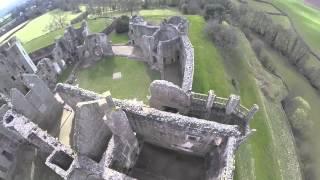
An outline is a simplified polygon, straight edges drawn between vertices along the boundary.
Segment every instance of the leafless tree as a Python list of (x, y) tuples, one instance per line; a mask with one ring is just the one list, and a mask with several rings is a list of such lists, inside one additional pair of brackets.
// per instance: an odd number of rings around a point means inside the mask
[(64, 28), (69, 25), (67, 20), (67, 16), (63, 14), (62, 14), (57, 13), (53, 14), (51, 18), (50, 23), (45, 29), (48, 31), (53, 31)]

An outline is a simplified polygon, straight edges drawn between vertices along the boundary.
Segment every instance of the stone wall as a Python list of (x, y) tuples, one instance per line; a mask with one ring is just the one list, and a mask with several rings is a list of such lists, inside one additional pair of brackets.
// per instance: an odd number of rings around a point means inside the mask
[(192, 45), (189, 39), (186, 35), (181, 36), (181, 38), (183, 48), (182, 49), (182, 53), (181, 68), (183, 76), (183, 79), (181, 88), (186, 92), (191, 92), (192, 90), (193, 81), (194, 69), (194, 50)]
[(16, 153), (21, 142), (25, 142), (24, 141), (21, 136), (17, 133), (10, 131), (6, 128), (3, 125), (3, 117), (5, 114), (10, 108), (10, 104), (9, 100), (5, 96), (0, 94), (0, 179), (6, 179), (10, 180), (10, 178), (15, 168), (17, 161), (16, 157)]
[(76, 107), (75, 111), (74, 128), (74, 136), (73, 134), (74, 142), (74, 149), (81, 154), (89, 157), (97, 162), (101, 160), (102, 156), (108, 145), (109, 139), (111, 138), (112, 134), (110, 130), (107, 125), (103, 121), (104, 111), (100, 108), (105, 102), (101, 100), (97, 100), (93, 101), (89, 101), (79, 102)]
[(51, 45), (45, 47), (37, 50), (31, 53), (29, 53), (30, 58), (32, 59), (35, 64), (38, 64), (39, 61), (44, 58), (48, 58), (52, 59), (52, 52), (55, 46), (55, 44), (51, 44)]
[(44, 155), (45, 159), (45, 164), (57, 174), (66, 180), (92, 179), (99, 180), (133, 180), (133, 179), (121, 173), (107, 167), (102, 166), (88, 157), (82, 155), (78, 155), (71, 149), (62, 144), (55, 138), (50, 135), (45, 131), (39, 128), (36, 124), (32, 122), (27, 118), (16, 112), (12, 110), (8, 110), (4, 115), (3, 120), (4, 126), (11, 131), (15, 132), (19, 134), (27, 141), (34, 146)]
[(96, 34), (91, 34), (86, 36), (84, 40), (84, 44), (80, 46), (77, 47), (78, 51), (77, 53), (78, 53), (79, 60), (82, 61), (92, 62), (100, 60), (104, 57), (111, 56), (115, 55), (114, 54), (112, 50), (111, 42), (108, 40), (107, 35), (106, 35), (102, 33), (94, 33)]
[(63, 107), (56, 99), (53, 94), (44, 82), (35, 75), (31, 75), (25, 74), (23, 77), (25, 85), (29, 88), (28, 92), (24, 94), (19, 91), (20, 90), (14, 89), (11, 90), (11, 96), (12, 106), (14, 110), (26, 116), (33, 121), (40, 125), (42, 128), (47, 129), (52, 128), (58, 121), (61, 117)]
[(16, 88), (23, 92), (26, 92), (26, 88), (23, 83), (22, 80), (21, 74), (28, 73), (32, 73), (30, 74), (36, 73), (38, 69), (26, 52), (23, 48), (20, 42), (15, 38), (11, 38), (7, 43), (3, 44), (0, 48), (0, 92), (9, 95), (11, 87), (12, 88)]
[[(185, 98), (190, 101), (190, 106), (197, 102), (197, 108), (193, 108), (204, 110), (202, 116), (209, 117), (214, 113), (218, 113), (235, 120), (245, 122), (245, 129), (239, 123), (231, 124), (227, 122), (215, 122), (215, 119), (208, 121), (208, 120), (166, 112), (151, 108), (135, 101), (128, 101), (113, 99), (116, 108), (120, 108), (124, 112), (123, 117), (128, 120), (131, 128), (142, 141), (179, 152), (208, 158), (206, 179), (232, 179), (235, 165), (235, 151), (244, 140), (248, 138), (253, 131), (249, 126), (248, 121), (257, 110), (255, 105), (250, 111), (241, 106), (237, 96), (232, 95), (229, 99), (217, 98), (211, 90), (208, 95), (192, 93)], [(106, 167), (112, 167), (120, 171), (126, 171), (131, 161), (124, 154), (118, 153), (124, 151), (125, 147), (120, 140), (113, 137), (109, 143), (106, 153), (109, 154), (102, 159)], [(90, 101), (105, 98), (104, 96), (72, 86), (63, 84), (58, 84), (56, 90), (65, 101), (68, 104), (73, 108), (78, 103), (82, 101)], [(127, 123), (121, 123), (117, 121), (118, 124), (113, 124), (117, 131), (112, 130), (114, 134), (126, 132), (130, 134), (130, 130), (125, 130), (122, 128)], [(169, 82), (169, 87), (175, 91), (183, 93), (183, 90)], [(161, 86), (163, 95), (170, 94), (172, 90), (167, 91)], [(224, 111), (212, 111), (212, 109), (225, 107)], [(156, 84), (160, 81), (156, 81), (153, 85), (154, 91), (151, 92), (156, 92)], [(115, 116), (117, 120), (122, 119), (120, 116)], [(110, 119), (107, 115), (105, 120)], [(103, 108), (112, 110), (113, 108)], [(206, 109), (210, 114), (206, 114)], [(135, 137), (132, 135), (126, 138), (131, 137)]]
[[(159, 70), (161, 74), (161, 79), (162, 79), (174, 82), (178, 86), (182, 87), (185, 92), (191, 92), (192, 88), (194, 68), (194, 51), (191, 43), (187, 35), (188, 31), (188, 22), (186, 19), (176, 16), (162, 22), (160, 26), (151, 26), (145, 21), (140, 17), (135, 16), (131, 19), (129, 27), (129, 37), (131, 40), (132, 44), (138, 47), (142, 50), (145, 60), (150, 66), (153, 69)], [(174, 68), (179, 72), (172, 75), (168, 69), (171, 69)], [(169, 76), (180, 76), (182, 77), (174, 78)], [(174, 80), (172, 79), (181, 79), (182, 83), (178, 80)]]

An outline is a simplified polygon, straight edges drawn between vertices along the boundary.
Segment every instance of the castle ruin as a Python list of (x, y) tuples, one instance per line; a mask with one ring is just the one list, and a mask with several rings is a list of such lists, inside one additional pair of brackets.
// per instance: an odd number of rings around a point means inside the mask
[[(100, 60), (104, 56), (114, 55), (105, 35), (101, 34), (90, 35), (85, 22), (79, 30), (68, 28), (64, 37), (57, 41), (52, 54), (52, 59), (44, 59), (36, 66), (26, 58), (12, 66), (18, 69), (9, 73), (0, 71), (6, 75), (0, 77), (0, 112), (0, 179), (10, 180), (14, 169), (18, 162), (17, 153), (21, 145), (26, 144), (40, 151), (42, 163), (57, 175), (57, 179), (76, 180), (105, 180), (158, 179), (187, 180), (201, 179), (210, 180), (232, 180), (235, 168), (235, 155), (237, 148), (256, 130), (250, 129), (249, 123), (259, 108), (255, 104), (249, 110), (240, 104), (240, 96), (232, 95), (228, 98), (217, 97), (213, 91), (209, 91), (207, 95), (192, 92), (194, 64), (194, 51), (188, 36), (188, 21), (180, 17), (173, 17), (165, 21), (159, 26), (151, 26), (140, 17), (133, 17), (130, 22), (129, 31), (131, 43), (142, 51), (144, 59), (152, 68), (161, 71), (161, 80), (157, 80), (151, 83), (149, 105), (132, 100), (122, 100), (114, 98), (108, 92), (100, 94), (66, 84), (47, 83), (48, 79), (43, 77), (55, 76), (49, 72), (61, 72), (65, 65), (72, 63)], [(64, 106), (70, 107), (74, 113), (71, 135), (72, 139), (70, 146), (64, 144), (50, 131), (60, 120)], [(15, 41), (1, 51), (1, 62), (8, 63), (15, 57), (10, 56), (10, 47), (19, 46), (19, 42)], [(16, 75), (20, 83), (14, 84), (10, 75)], [(38, 73), (40, 67), (47, 69)], [(22, 65), (29, 66), (22, 69)]]

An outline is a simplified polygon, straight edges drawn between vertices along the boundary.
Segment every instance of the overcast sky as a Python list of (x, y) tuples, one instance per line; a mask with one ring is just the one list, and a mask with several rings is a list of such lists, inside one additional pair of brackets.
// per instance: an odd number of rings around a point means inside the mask
[(0, 11), (5, 9), (9, 7), (14, 5), (18, 5), (20, 1), (21, 2), (24, 0), (0, 0)]

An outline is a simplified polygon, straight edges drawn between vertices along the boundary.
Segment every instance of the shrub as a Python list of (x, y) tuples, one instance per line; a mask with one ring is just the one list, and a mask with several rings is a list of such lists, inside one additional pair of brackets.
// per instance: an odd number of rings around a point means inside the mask
[(204, 17), (206, 20), (213, 19), (223, 19), (225, 9), (223, 5), (219, 4), (209, 4), (205, 6), (204, 13)]
[(265, 69), (266, 69), (270, 72), (274, 74), (276, 74), (276, 68), (272, 62), (270, 61), (270, 57), (263, 51), (261, 51), (260, 56), (259, 58), (258, 56), (258, 58)]
[(301, 97), (296, 97), (292, 99), (286, 101), (285, 105), (285, 109), (289, 119), (293, 128), (300, 131), (301, 132), (305, 132), (309, 130), (312, 126), (313, 125), (311, 120), (309, 118), (309, 113), (311, 108), (309, 104), (306, 100)]
[(199, 2), (196, 1), (196, 0), (192, 0), (194, 1), (184, 2), (181, 6), (181, 10), (183, 13), (184, 14), (196, 14), (200, 13), (201, 10)]
[(116, 24), (115, 29), (117, 33), (125, 33), (129, 31), (129, 22), (130, 18), (127, 16), (124, 15), (122, 16), (116, 20)]
[(262, 51), (264, 47), (264, 43), (259, 39), (256, 39), (252, 41), (252, 48), (255, 52), (258, 58), (260, 58), (261, 54)]
[(185, 2), (181, 7), (182, 13), (184, 14), (188, 14), (188, 6)]
[(233, 27), (228, 25), (229, 24), (220, 24), (216, 21), (210, 21), (209, 23), (208, 21), (206, 28), (205, 27), (205, 32), (211, 40), (215, 42), (218, 46), (225, 48), (233, 48), (237, 46), (238, 40), (236, 31)]

